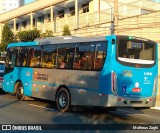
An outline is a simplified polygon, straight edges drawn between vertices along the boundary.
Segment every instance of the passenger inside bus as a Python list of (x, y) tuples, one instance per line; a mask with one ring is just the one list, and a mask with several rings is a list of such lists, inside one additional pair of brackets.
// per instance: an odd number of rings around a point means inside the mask
[(27, 64), (27, 57), (25, 56), (24, 55), (23, 64), (21, 65), (26, 66)]
[(102, 69), (103, 63), (103, 59), (101, 58), (99, 59), (97, 59), (95, 63), (95, 69), (98, 70)]
[(52, 56), (50, 55), (45, 55), (45, 57), (43, 59), (42, 64), (41, 62), (42, 67), (53, 68)]
[(85, 56), (82, 56), (80, 60), (79, 59), (79, 63), (80, 69), (86, 69), (87, 64), (87, 60)]
[(80, 66), (78, 62), (76, 61), (74, 61), (73, 64), (73, 68), (76, 69), (80, 69)]
[(62, 59), (60, 63), (59, 68), (65, 68), (66, 63), (64, 63), (66, 62)]
[(37, 56), (36, 61), (35, 67), (36, 65), (36, 67), (40, 67), (40, 63), (41, 61), (40, 56)]
[(35, 66), (36, 62), (36, 58), (32, 58), (30, 62), (30, 66), (32, 67)]

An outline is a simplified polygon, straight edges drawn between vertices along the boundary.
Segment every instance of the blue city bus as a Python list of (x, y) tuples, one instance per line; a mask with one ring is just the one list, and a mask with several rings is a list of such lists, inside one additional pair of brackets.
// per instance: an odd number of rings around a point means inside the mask
[(111, 35), (112, 36), (90, 37), (87, 38), (83, 37), (65, 36), (67, 37), (50, 37), (43, 39), (37, 39), (33, 42), (22, 42), (9, 44), (7, 48), (6, 63), (3, 86), (4, 91), (16, 94), (17, 100), (23, 100), (27, 97), (46, 99), (48, 100), (55, 101), (59, 110), (63, 112), (70, 110), (73, 105), (88, 106), (115, 107), (149, 108), (155, 106), (158, 80), (158, 55), (157, 44), (153, 41), (138, 37), (129, 36)]

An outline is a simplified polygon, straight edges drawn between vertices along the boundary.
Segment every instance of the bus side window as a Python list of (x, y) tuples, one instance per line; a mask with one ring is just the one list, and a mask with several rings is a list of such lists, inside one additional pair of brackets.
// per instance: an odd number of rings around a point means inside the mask
[(14, 67), (16, 63), (16, 61), (17, 49), (16, 49), (12, 47), (7, 49), (6, 62), (5, 67), (8, 68), (14, 68)]
[(30, 48), (29, 55), (29, 65), (30, 67), (34, 67), (35, 65), (34, 50), (33, 47), (31, 50)]
[(102, 68), (103, 64), (104, 60), (103, 62), (103, 57), (102, 53), (98, 53), (98, 56), (96, 60), (95, 61), (95, 70), (100, 70)]
[(88, 43), (81, 43), (79, 49), (79, 62), (78, 60), (80, 67), (80, 69), (85, 70), (93, 70), (94, 67), (92, 66), (94, 66), (93, 61), (94, 63), (93, 59), (94, 61), (94, 55), (95, 49), (93, 45), (91, 43), (87, 42)]
[(29, 66), (32, 67), (41, 67), (41, 57), (42, 47), (40, 46), (32, 46), (30, 50), (29, 51)]
[(17, 61), (16, 65), (22, 67), (23, 66), (27, 66), (28, 64), (28, 48), (26, 47), (18, 47), (17, 57)]
[(43, 51), (42, 56), (41, 67), (46, 68), (56, 68), (55, 64), (56, 66), (56, 54), (57, 50), (55, 45), (46, 45), (44, 46), (43, 47)]
[(66, 69), (67, 55), (67, 47), (61, 47), (63, 48), (58, 48), (58, 68), (64, 69), (65, 67)]
[(95, 44), (96, 50), (95, 48), (95, 53), (94, 66), (94, 70), (98, 70), (98, 71), (102, 69), (106, 58), (107, 50), (107, 42), (96, 42)]

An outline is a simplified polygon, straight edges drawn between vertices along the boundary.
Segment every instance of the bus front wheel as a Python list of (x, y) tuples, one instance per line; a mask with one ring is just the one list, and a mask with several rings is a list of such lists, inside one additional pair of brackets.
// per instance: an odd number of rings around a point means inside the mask
[(23, 86), (21, 82), (19, 82), (16, 89), (16, 96), (19, 101), (25, 100), (24, 99), (25, 97), (23, 93)]
[(57, 107), (61, 112), (65, 112), (70, 111), (71, 104), (70, 106), (71, 103), (71, 100), (69, 92), (66, 88), (62, 87), (58, 90), (56, 97), (56, 101)]

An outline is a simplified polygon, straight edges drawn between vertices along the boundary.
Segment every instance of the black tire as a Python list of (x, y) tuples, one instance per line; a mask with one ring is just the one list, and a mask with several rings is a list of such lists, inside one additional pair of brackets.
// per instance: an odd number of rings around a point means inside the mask
[(71, 107), (71, 99), (69, 91), (66, 89), (66, 88), (62, 87), (58, 90), (56, 97), (56, 101), (57, 107), (61, 112), (65, 112), (70, 111)]
[(17, 82), (16, 95), (17, 99), (20, 101), (24, 100), (25, 97), (23, 93), (24, 89), (23, 91), (23, 86), (21, 82), (19, 82), (18, 84)]

